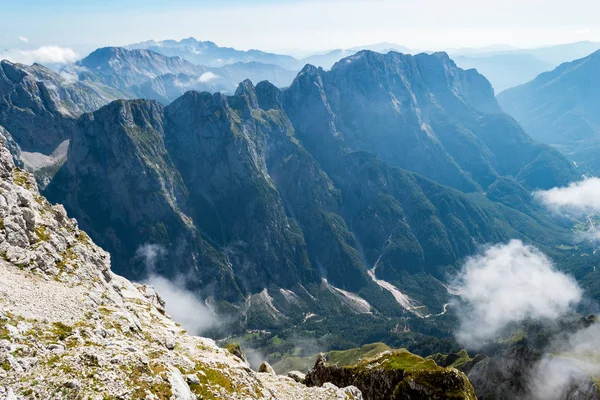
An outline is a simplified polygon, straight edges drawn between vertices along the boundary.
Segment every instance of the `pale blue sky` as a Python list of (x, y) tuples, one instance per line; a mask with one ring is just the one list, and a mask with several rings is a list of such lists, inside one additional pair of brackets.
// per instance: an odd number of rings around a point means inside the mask
[(69, 46), (80, 52), (107, 45), (122, 45), (150, 39), (179, 39), (192, 36), (202, 40), (211, 40), (220, 45), (244, 49), (253, 48), (276, 51), (283, 49), (299, 49), (320, 50), (343, 47), (350, 47), (385, 41), (420, 49), (440, 49), (452, 47), (470, 47), (501, 43), (524, 47), (588, 40), (600, 40), (600, 0), (435, 0), (261, 0), (257, 1), (225, 0), (54, 0), (0, 0), (0, 23), (3, 28), (0, 37), (0, 49), (33, 48), (45, 45)]

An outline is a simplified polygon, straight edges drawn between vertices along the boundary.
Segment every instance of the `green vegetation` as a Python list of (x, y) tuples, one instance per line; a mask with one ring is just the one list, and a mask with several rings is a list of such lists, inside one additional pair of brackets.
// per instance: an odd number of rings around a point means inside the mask
[(202, 397), (202, 399), (213, 400), (217, 399), (221, 397), (217, 392), (216, 396), (214, 391), (218, 391), (219, 388), (223, 388), (227, 393), (235, 393), (236, 388), (231, 380), (224, 372), (227, 368), (224, 366), (218, 369), (209, 367), (202, 364), (197, 364), (195, 367), (195, 371), (201, 383), (190, 385), (192, 392)]
[(73, 327), (67, 325), (61, 322), (54, 322), (52, 325), (52, 332), (59, 340), (63, 341), (71, 335), (73, 334)]
[(27, 189), (31, 189), (31, 185), (29, 182), (29, 176), (25, 171), (21, 170), (18, 168), (14, 168), (13, 173), (13, 181), (18, 185), (26, 188)]
[(35, 228), (35, 233), (38, 239), (38, 241), (43, 242), (48, 241), (50, 238), (50, 234), (48, 231), (46, 226), (41, 225)]
[(506, 344), (515, 343), (519, 342), (524, 339), (527, 338), (527, 333), (522, 329), (520, 329), (515, 332), (513, 332), (510, 336), (506, 338), (502, 338), (498, 339), (498, 343), (501, 344)]
[(473, 361), (473, 358), (470, 357), (467, 351), (463, 349), (457, 353), (446, 354), (444, 355), (439, 353), (432, 355), (426, 358), (434, 360), (437, 364), (445, 367), (449, 367), (456, 368), (462, 371), (462, 367), (467, 363)]
[(400, 349), (359, 362), (356, 366), (348, 367), (354, 369), (363, 370), (372, 366), (373, 365), (380, 365), (385, 370), (420, 371), (424, 370), (433, 371), (439, 371), (444, 369), (438, 366), (432, 359), (425, 359), (417, 355), (411, 353), (405, 349)]
[(126, 373), (129, 381), (129, 385), (132, 387), (133, 391), (131, 398), (135, 400), (142, 400), (147, 398), (148, 392), (151, 393), (160, 400), (169, 400), (173, 394), (166, 375), (166, 368), (161, 364), (149, 363), (151, 364), (121, 365), (121, 369)]
[(330, 382), (341, 387), (351, 385), (358, 387), (367, 398), (388, 399), (421, 398), (434, 398), (474, 400), (475, 396), (474, 389), (464, 374), (456, 370), (438, 366), (434, 360), (426, 359), (411, 353), (404, 349), (387, 351), (373, 358), (364, 359), (355, 365), (341, 367), (320, 361), (315, 367), (317, 371), (312, 371), (305, 377), (309, 385), (321, 382)]
[(10, 339), (10, 337), (8, 329), (6, 327), (7, 322), (2, 320), (0, 320), (0, 340), (5, 339)]
[(89, 245), (91, 241), (90, 237), (83, 231), (80, 231), (78, 236), (77, 237), (78, 241), (84, 245)]
[(232, 354), (240, 358), (243, 358), (243, 353), (240, 345), (236, 343), (228, 343), (224, 348), (230, 352)]
[(65, 271), (68, 265), (74, 265), (73, 261), (77, 260), (77, 255), (73, 249), (72, 247), (68, 247), (61, 255), (61, 259), (58, 261), (56, 261), (56, 266), (59, 270), (61, 273)]
[(360, 348), (345, 350), (331, 351), (326, 354), (326, 358), (329, 363), (341, 366), (347, 366), (356, 364), (363, 359), (374, 357), (386, 351), (391, 349), (389, 346), (383, 343), (374, 343), (372, 344), (365, 345)]

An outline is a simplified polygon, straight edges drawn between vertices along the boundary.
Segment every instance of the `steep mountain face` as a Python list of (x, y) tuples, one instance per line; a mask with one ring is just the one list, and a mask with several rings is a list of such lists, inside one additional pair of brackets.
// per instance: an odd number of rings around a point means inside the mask
[[(284, 106), (296, 128), (299, 136), (309, 151), (316, 153), (334, 144), (354, 150), (365, 150), (375, 153), (390, 165), (402, 167), (463, 191), (475, 191), (488, 186), (500, 175), (510, 175), (529, 187), (547, 187), (553, 183), (564, 183), (575, 176), (573, 170), (555, 150), (533, 142), (514, 120), (501, 113), (489, 82), (474, 70), (462, 71), (444, 54), (408, 56), (397, 53), (380, 54), (372, 52), (362, 52), (341, 61), (329, 72), (307, 66), (284, 94)], [(542, 164), (546, 168), (544, 180), (529, 179), (529, 170), (536, 169)]]
[[(241, 327), (278, 328), (312, 323), (307, 316), (362, 316), (373, 321), (390, 314), (422, 317), (441, 312), (448, 295), (442, 282), (458, 260), (474, 252), (479, 244), (502, 241), (515, 237), (550, 246), (565, 242), (565, 231), (536, 210), (526, 188), (541, 187), (570, 179), (571, 168), (557, 153), (533, 142), (510, 117), (500, 114), (489, 83), (477, 73), (460, 70), (444, 55), (410, 57), (390, 52), (387, 56), (365, 51), (335, 66), (330, 73), (307, 66), (289, 89), (281, 90), (268, 82), (240, 84), (234, 96), (189, 92), (166, 107), (152, 101), (117, 101), (79, 119), (69, 147), (69, 158), (44, 192), (53, 201), (62, 202), (99, 243), (110, 251), (116, 271), (138, 278), (154, 272), (173, 277), (184, 277), (188, 287), (203, 297), (229, 302), (220, 305), (241, 319)], [(151, 265), (143, 254), (149, 249), (155, 249)], [(488, 165), (484, 173), (477, 173), (480, 165)]]
[(600, 87), (597, 71), (600, 61), (600, 52), (595, 52), (587, 57), (568, 63), (563, 64), (554, 70), (540, 75), (531, 82), (499, 94), (498, 99), (504, 110), (518, 120), (532, 137), (544, 143), (550, 144), (561, 150), (585, 172), (596, 173), (600, 170), (600, 159), (596, 154), (600, 144), (600, 120), (596, 111), (600, 105), (596, 92)]
[(225, 47), (221, 47), (210, 41), (199, 41), (191, 37), (180, 41), (171, 40), (159, 41), (149, 41), (126, 46), (127, 49), (144, 49), (169, 56), (175, 56), (183, 58), (195, 64), (205, 65), (209, 67), (220, 67), (228, 64), (257, 62), (265, 64), (274, 64), (286, 69), (294, 70), (302, 67), (301, 63), (291, 56), (269, 53), (258, 50), (253, 50), (243, 51)]
[(111, 272), (109, 255), (92, 242), (60, 205), (52, 205), (39, 194), (33, 176), (15, 168), (0, 135), (0, 222), (0, 377), (0, 398), (8, 400), (30, 398), (52, 399), (79, 398), (99, 399), (118, 398), (127, 400), (142, 399), (290, 399), (308, 398), (321, 400), (336, 399), (362, 399), (361, 391), (354, 387), (339, 388), (331, 386), (309, 388), (292, 380), (269, 373), (254, 373), (241, 352), (218, 348), (213, 340), (190, 335), (165, 313), (165, 303), (152, 287), (133, 283)]
[(0, 64), (0, 124), (9, 132), (23, 150), (32, 151), (51, 152), (63, 141), (67, 139), (72, 135), (75, 118), (84, 112), (91, 111), (105, 104), (112, 99), (106, 96), (100, 88), (96, 88), (73, 82), (58, 74), (38, 64), (31, 66), (16, 64), (3, 60)]
[[(187, 271), (201, 263), (203, 268), (192, 281), (211, 285), (216, 295), (225, 298), (235, 297), (236, 287), (225, 259), (217, 254), (210, 244), (206, 243), (194, 227), (190, 217), (186, 213), (187, 189), (164, 146), (163, 107), (155, 102), (140, 100), (131, 102), (117, 101), (91, 114), (84, 115), (77, 123), (77, 131), (69, 145), (69, 158), (53, 180), (47, 191), (52, 199), (64, 199), (71, 211), (80, 217), (82, 225), (90, 228), (90, 233), (113, 254), (115, 270), (140, 278), (147, 273), (143, 257), (136, 256), (136, 251), (146, 243), (163, 243), (167, 237), (171, 245), (168, 250), (176, 254), (180, 271)], [(168, 276), (175, 274), (177, 270), (161, 268), (160, 264), (158, 272)]]

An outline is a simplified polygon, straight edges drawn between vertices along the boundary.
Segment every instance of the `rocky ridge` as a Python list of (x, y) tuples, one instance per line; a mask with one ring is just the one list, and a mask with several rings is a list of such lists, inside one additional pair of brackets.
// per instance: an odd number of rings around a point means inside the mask
[(10, 152), (4, 147), (5, 139), (0, 136), (0, 288), (0, 400), (38, 399), (215, 399), (361, 399), (356, 388), (339, 389), (331, 384), (320, 388), (308, 388), (290, 378), (252, 371), (246, 362), (228, 350), (219, 348), (212, 340), (188, 335), (185, 330), (165, 314), (163, 301), (152, 287), (133, 283), (111, 272), (109, 254), (94, 244), (91, 240), (66, 213), (62, 205), (52, 205), (39, 193), (33, 176), (15, 167)]
[(366, 399), (371, 400), (404, 399), (457, 399), (472, 400), (476, 399), (474, 389), (464, 374), (456, 369), (439, 367), (433, 360), (427, 360), (403, 350), (386, 351), (375, 357), (366, 359), (353, 366), (340, 367), (328, 364), (323, 356), (319, 356), (314, 367), (306, 376), (305, 381), (308, 386), (320, 386), (327, 382), (337, 385), (354, 385), (361, 390)]

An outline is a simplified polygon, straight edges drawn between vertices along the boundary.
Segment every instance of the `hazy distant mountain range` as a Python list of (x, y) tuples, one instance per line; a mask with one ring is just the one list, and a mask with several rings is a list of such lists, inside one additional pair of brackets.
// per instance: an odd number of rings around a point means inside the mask
[(205, 65), (209, 67), (220, 67), (227, 64), (255, 62), (266, 64), (273, 64), (289, 70), (299, 70), (307, 64), (318, 66), (328, 69), (332, 67), (334, 63), (347, 56), (352, 55), (361, 50), (370, 50), (385, 53), (392, 50), (404, 53), (415, 53), (406, 47), (390, 43), (381, 43), (347, 49), (336, 49), (319, 53), (299, 59), (288, 55), (271, 53), (258, 50), (249, 50), (245, 51), (227, 47), (221, 47), (210, 41), (199, 41), (193, 38), (189, 38), (178, 41), (173, 40), (157, 41), (148, 41), (125, 46), (128, 49), (142, 49), (149, 50), (169, 56), (177, 56), (196, 64)]
[(527, 49), (508, 49), (501, 46), (481, 49), (467, 49), (449, 50), (449, 53), (462, 68), (475, 68), (489, 79), (497, 93), (507, 89), (527, 82), (542, 73), (551, 70), (560, 64), (587, 56), (600, 48), (600, 42), (577, 42), (569, 44)]
[(268, 80), (278, 86), (286, 86), (290, 84), (296, 73), (272, 64), (263, 64), (259, 62), (237, 62), (216, 68), (198, 65), (178, 56), (168, 56), (149, 50), (128, 50), (117, 47), (107, 47), (96, 50), (80, 61), (63, 69), (63, 75), (68, 74), (83, 82), (98, 82), (121, 90), (122, 98), (149, 98), (167, 104), (189, 90), (233, 92), (241, 81), (250, 78), (257, 81)]
[(542, 142), (551, 144), (560, 149), (579, 166), (582, 172), (598, 175), (600, 171), (600, 103), (600, 50), (589, 56), (563, 64), (552, 71), (541, 74), (532, 81), (499, 94), (498, 99), (504, 110), (516, 118), (533, 137)]
[[(487, 77), (497, 93), (531, 80), (541, 73), (553, 69), (561, 63), (580, 58), (600, 49), (600, 42), (577, 42), (569, 44), (527, 49), (519, 49), (505, 45), (498, 45), (481, 48), (464, 48), (447, 50), (460, 67), (467, 69), (474, 68)], [(193, 63), (214, 67), (241, 62), (254, 62), (277, 65), (285, 69), (297, 71), (309, 64), (328, 69), (341, 59), (352, 55), (361, 50), (370, 50), (382, 53), (395, 51), (406, 54), (416, 54), (422, 52), (432, 53), (428, 49), (418, 50), (391, 43), (381, 43), (345, 49), (336, 49), (317, 53), (298, 59), (287, 55), (270, 53), (257, 50), (243, 51), (225, 47), (219, 47), (215, 43), (188, 38), (180, 41), (169, 40), (161, 41), (149, 41), (126, 46), (129, 49), (146, 49), (169, 56), (178, 56)]]

